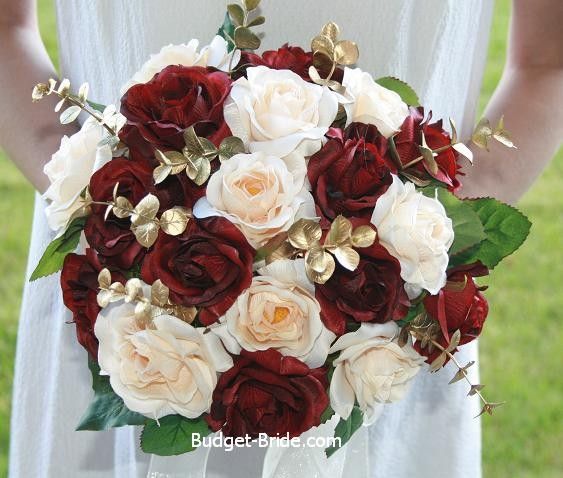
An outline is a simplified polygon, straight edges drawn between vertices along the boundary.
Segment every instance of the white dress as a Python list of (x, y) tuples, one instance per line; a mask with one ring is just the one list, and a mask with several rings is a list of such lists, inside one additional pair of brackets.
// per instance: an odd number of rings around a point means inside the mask
[[(342, 1), (262, 0), (262, 10), (266, 17), (264, 48), (274, 48), (286, 42), (307, 47), (311, 39), (329, 19), (340, 25), (344, 38), (356, 40), (360, 48), (360, 66), (376, 76), (395, 75), (412, 84), (425, 104), (433, 109), (435, 117), (454, 118), (465, 136), (471, 130), (486, 53), (493, 0), (384, 0)], [(26, 285), (20, 321), (14, 387), (10, 463), (11, 478), (135, 478), (148, 476), (150, 459), (138, 449), (138, 431), (131, 427), (103, 432), (74, 432), (75, 427), (91, 398), (90, 379), (84, 350), (77, 343), (70, 315), (63, 305), (57, 275)], [(61, 71), (75, 85), (89, 80), (92, 98), (103, 104), (118, 100), (119, 88), (152, 53), (168, 43), (182, 43), (194, 37), (205, 43), (212, 38), (223, 18), (226, 2), (203, 0), (57, 0)], [(466, 396), (467, 388), (463, 383), (447, 386), (454, 371), (449, 367), (435, 375), (419, 374), (406, 400), (387, 406), (381, 418), (361, 435), (362, 444), (356, 440), (356, 453), (349, 453), (348, 463), (359, 467), (371, 478), (480, 478), (480, 421), (473, 418), (478, 412), (479, 402)], [(262, 476), (263, 448), (228, 453), (213, 448), (208, 459), (208, 477), (244, 476), (250, 478)], [(305, 449), (275, 465), (275, 453), (270, 454), (267, 477), (315, 476), (336, 476), (340, 473), (330, 462), (318, 464), (319, 472), (310, 470), (313, 460)], [(44, 204), (38, 197), (35, 210), (28, 273), (32, 270), (51, 237), (43, 212)], [(462, 360), (476, 359), (477, 350), (475, 343), (462, 348)], [(152, 467), (150, 476), (183, 476), (160, 474)], [(347, 476), (362, 476), (358, 470)]]

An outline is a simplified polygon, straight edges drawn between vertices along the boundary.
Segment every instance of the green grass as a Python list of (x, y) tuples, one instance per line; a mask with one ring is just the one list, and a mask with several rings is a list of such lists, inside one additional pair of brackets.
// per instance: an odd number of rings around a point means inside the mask
[[(560, 368), (563, 333), (558, 320), (562, 318), (563, 295), (560, 291), (563, 278), (563, 198), (560, 192), (563, 175), (563, 153), (561, 150), (534, 187), (521, 201), (520, 207), (534, 223), (529, 239), (521, 250), (502, 264), (492, 275), (487, 293), (491, 306), (491, 311), (481, 343), (482, 380), (491, 399), (507, 400), (507, 404), (492, 417), (484, 417), (483, 458), (486, 478), (531, 477), (549, 478), (563, 475), (563, 455), (559, 452), (563, 437), (563, 418), (560, 404), (563, 391)], [(8, 433), (13, 361), (18, 318), (30, 230), (33, 196), (32, 190), (12, 164), (0, 153), (0, 216), (4, 221), (0, 233), (0, 291), (2, 299), (0, 309), (0, 475), (5, 476), (7, 467)], [(487, 66), (480, 103), (482, 109), (498, 82), (504, 62), (510, 1), (497, 0)], [(56, 61), (55, 21), (51, 0), (40, 0), (40, 22), (49, 51)]]

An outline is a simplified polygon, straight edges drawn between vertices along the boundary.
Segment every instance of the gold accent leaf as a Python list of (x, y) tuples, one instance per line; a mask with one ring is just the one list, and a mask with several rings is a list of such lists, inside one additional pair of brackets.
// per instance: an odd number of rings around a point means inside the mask
[(443, 366), (446, 361), (447, 357), (447, 353), (443, 352), (431, 363), (430, 370), (429, 368), (430, 372), (435, 372)]
[(338, 25), (333, 22), (329, 22), (323, 26), (321, 30), (321, 35), (325, 36), (332, 40), (334, 42), (339, 37), (340, 33), (340, 29)]
[(376, 239), (376, 232), (373, 227), (367, 225), (363, 225), (354, 229), (351, 236), (351, 242), (354, 247), (362, 248), (369, 247), (373, 245)]
[(113, 211), (114, 215), (119, 218), (124, 218), (129, 217), (133, 209), (132, 205), (128, 199), (122, 196), (118, 196), (115, 200)]
[(166, 285), (165, 286), (159, 278), (151, 286), (151, 303), (157, 306), (162, 307), (167, 306), (169, 299), (169, 289)]
[(164, 211), (160, 219), (160, 226), (166, 234), (174, 236), (182, 234), (186, 229), (189, 219), (189, 210), (182, 207), (174, 207), (165, 211)]
[(331, 247), (334, 246), (338, 246), (345, 243), (350, 239), (352, 232), (352, 225), (350, 221), (343, 216), (339, 214), (334, 220), (331, 225), (330, 229), (325, 241), (325, 246)]
[(160, 164), (160, 165), (156, 167), (153, 171), (153, 177), (155, 184), (159, 184), (165, 180), (171, 173), (173, 168), (169, 165), (165, 164)]
[[(149, 193), (136, 205), (131, 216), (131, 221), (133, 225), (143, 225), (154, 221), (154, 219), (159, 209), (160, 205), (159, 201), (157, 197), (150, 193)], [(158, 225), (157, 230), (158, 232)]]
[(451, 352), (455, 350), (458, 346), (461, 338), (461, 333), (459, 329), (454, 332), (450, 338), (450, 342), (447, 348), (446, 347), (446, 352)]
[(348, 40), (342, 40), (337, 43), (334, 48), (334, 59), (338, 64), (343, 65), (351, 65), (356, 63), (358, 59), (359, 55), (359, 51), (356, 43)]
[(81, 102), (83, 103), (87, 101), (89, 90), (89, 84), (86, 82), (79, 87), (78, 96)]
[(221, 143), (219, 147), (219, 160), (224, 161), (230, 158), (236, 154), (245, 153), (245, 147), (243, 141), (239, 138), (235, 136), (231, 136), (224, 139)]
[(135, 236), (138, 242), (144, 247), (148, 248), (152, 246), (158, 237), (159, 227), (154, 221), (150, 221), (150, 222), (138, 224), (139, 225), (132, 225), (131, 229)]
[(260, 3), (261, 0), (242, 0), (242, 2), (246, 10), (246, 11), (250, 12), (256, 9)]
[(110, 269), (104, 268), (99, 272), (98, 276), (98, 280), (99, 288), (102, 289), (109, 289), (109, 288), (111, 284), (111, 274), (109, 270)]
[(61, 113), (60, 118), (60, 123), (63, 124), (68, 124), (76, 120), (79, 115), (82, 111), (80, 107), (76, 105), (73, 105), (68, 108)]
[(290, 259), (295, 255), (298, 250), (291, 245), (289, 241), (284, 241), (279, 245), (272, 250), (269, 254), (267, 254), (265, 258), (266, 264), (269, 264), (277, 260), (286, 259)]
[(235, 28), (234, 36), (234, 40), (237, 48), (242, 49), (255, 50), (259, 48), (261, 43), (260, 38), (248, 28), (243, 26), (239, 26)]
[(132, 278), (127, 281), (125, 285), (125, 302), (132, 302), (136, 300), (141, 296), (142, 298), (142, 285), (141, 281), (137, 278)]
[(288, 239), (291, 245), (299, 249), (309, 249), (313, 244), (321, 239), (322, 235), (322, 231), (320, 225), (315, 221), (307, 219), (300, 219), (289, 228), (288, 233)]
[(318, 245), (314, 245), (311, 249), (309, 249), (305, 255), (305, 268), (308, 278), (312, 281), (319, 284), (323, 284), (330, 279), (335, 269), (335, 262), (333, 257)]
[(468, 396), (472, 396), (476, 394), (482, 390), (485, 386), (486, 385), (478, 384), (472, 384), (468, 393)]
[(472, 140), (474, 144), (483, 149), (488, 150), (488, 142), (493, 133), (489, 120), (487, 118), (483, 117), (478, 123), (474, 130), (472, 136)]
[(337, 247), (333, 252), (338, 262), (345, 268), (353, 272), (358, 266), (360, 261), (360, 257), (357, 251), (352, 248), (348, 246), (343, 246), (341, 247)]
[(240, 26), (244, 24), (245, 13), (241, 5), (237, 4), (227, 4), (227, 10), (235, 26)]

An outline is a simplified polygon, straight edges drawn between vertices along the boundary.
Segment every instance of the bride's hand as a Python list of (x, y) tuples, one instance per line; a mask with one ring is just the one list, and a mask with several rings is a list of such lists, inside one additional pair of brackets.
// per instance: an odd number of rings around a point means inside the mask
[(0, 0), (0, 144), (29, 181), (42, 193), (48, 185), (47, 177), (43, 173), (43, 166), (58, 148), (61, 136), (76, 131), (74, 126), (60, 126), (53, 111), (56, 98), (48, 98), (37, 104), (31, 104), (31, 92), (35, 84), (46, 81), (51, 77), (56, 78), (56, 72), (49, 58), (39, 34), (35, 0)]
[(475, 149), (475, 165), (465, 168), (466, 177), (462, 178), (463, 186), (460, 194), (467, 197), (492, 196), (507, 202), (514, 203), (522, 196), (553, 157), (563, 138), (563, 28), (563, 2), (559, 0), (514, 0), (507, 59), (502, 78), (484, 114), (494, 125), (503, 114), (505, 118), (505, 125), (518, 149), (510, 150), (492, 141), (490, 153)]

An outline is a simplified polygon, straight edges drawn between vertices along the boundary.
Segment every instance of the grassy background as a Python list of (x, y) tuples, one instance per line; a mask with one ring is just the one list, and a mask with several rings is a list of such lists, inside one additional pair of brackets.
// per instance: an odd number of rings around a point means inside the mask
[[(563, 333), (558, 320), (562, 317), (563, 296), (559, 289), (563, 283), (563, 197), (560, 193), (563, 175), (563, 152), (561, 150), (534, 187), (521, 201), (520, 207), (534, 223), (530, 237), (524, 247), (493, 273), (487, 295), (491, 305), (491, 313), (481, 343), (482, 381), (488, 385), (490, 398), (505, 399), (509, 402), (492, 417), (484, 417), (483, 458), (486, 478), (521, 477), (549, 478), (563, 475), (563, 455), (560, 451), (563, 435), (561, 360)], [(29, 239), (33, 199), (33, 191), (12, 164), (0, 152), (0, 216), (4, 221), (0, 231), (0, 295), (3, 299), (0, 303), (0, 476), (6, 475), (9, 435), (9, 419), (13, 362), (18, 318)], [(503, 68), (510, 7), (510, 0), (497, 0), (487, 66), (480, 102), (482, 108), (495, 88)], [(55, 19), (51, 0), (39, 0), (41, 27), (47, 47), (55, 63), (57, 59)]]

